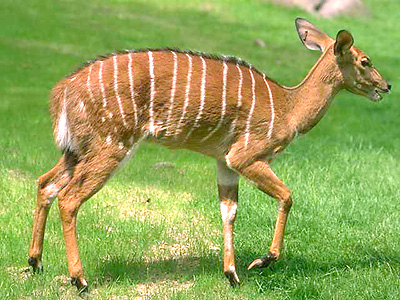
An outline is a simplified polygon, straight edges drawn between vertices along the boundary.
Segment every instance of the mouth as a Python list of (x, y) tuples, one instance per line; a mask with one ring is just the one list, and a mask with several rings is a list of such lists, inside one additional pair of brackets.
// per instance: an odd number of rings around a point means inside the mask
[(368, 95), (369, 99), (374, 102), (379, 102), (383, 99), (382, 94), (388, 94), (390, 93), (390, 89), (375, 89), (371, 91), (370, 91)]

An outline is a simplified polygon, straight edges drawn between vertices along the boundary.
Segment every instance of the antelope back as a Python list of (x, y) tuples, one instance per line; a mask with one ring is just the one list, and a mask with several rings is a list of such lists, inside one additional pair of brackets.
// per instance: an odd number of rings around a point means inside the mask
[(106, 143), (118, 142), (123, 147), (129, 147), (141, 137), (146, 136), (161, 143), (174, 148), (186, 148), (214, 156), (222, 155), (231, 144), (242, 139), (246, 147), (252, 139), (260, 139), (271, 138), (275, 113), (274, 109), (271, 89), (278, 85), (243, 61), (230, 57), (218, 57), (204, 54), (174, 50), (145, 50), (113, 54), (88, 63), (63, 80), (54, 88), (51, 103), (51, 108), (54, 121), (54, 131), (56, 142), (62, 150), (83, 151), (85, 141), (91, 140), (95, 136)]

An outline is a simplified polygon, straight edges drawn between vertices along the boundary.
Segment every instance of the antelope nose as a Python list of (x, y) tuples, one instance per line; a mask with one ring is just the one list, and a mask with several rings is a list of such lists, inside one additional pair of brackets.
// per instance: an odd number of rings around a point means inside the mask
[(391, 89), (391, 85), (392, 84), (388, 83), (388, 88), (389, 92)]

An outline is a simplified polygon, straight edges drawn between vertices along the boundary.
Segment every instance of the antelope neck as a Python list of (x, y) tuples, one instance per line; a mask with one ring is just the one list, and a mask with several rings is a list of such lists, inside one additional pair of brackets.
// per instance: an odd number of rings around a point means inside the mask
[(335, 95), (342, 89), (342, 76), (337, 66), (332, 53), (332, 49), (328, 49), (321, 56), (309, 72), (303, 81), (297, 86), (289, 88), (285, 87), (286, 96), (291, 104), (288, 114), (289, 116), (288, 122), (290, 127), (296, 132), (303, 134), (310, 130), (322, 119)]

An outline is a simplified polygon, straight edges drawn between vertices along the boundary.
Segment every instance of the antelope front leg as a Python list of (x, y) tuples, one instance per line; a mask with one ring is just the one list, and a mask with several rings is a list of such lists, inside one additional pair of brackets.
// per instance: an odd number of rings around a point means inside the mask
[(265, 257), (254, 260), (249, 266), (248, 271), (254, 267), (264, 267), (269, 265), (273, 261), (279, 259), (282, 247), (284, 233), (288, 215), (292, 205), (292, 201), (289, 190), (283, 183), (274, 173), (267, 162), (263, 161), (256, 161), (251, 164), (238, 171), (251, 181), (262, 191), (273, 197), (279, 201), (279, 207), (274, 236), (269, 252)]
[(221, 213), (223, 224), (224, 252), (224, 260), (223, 271), (226, 277), (229, 279), (231, 286), (237, 286), (240, 282), (236, 271), (234, 254), (233, 233), (234, 222), (236, 218), (238, 195), (238, 187), (239, 175), (232, 170), (228, 168), (224, 162), (218, 161), (217, 163), (218, 185)]

